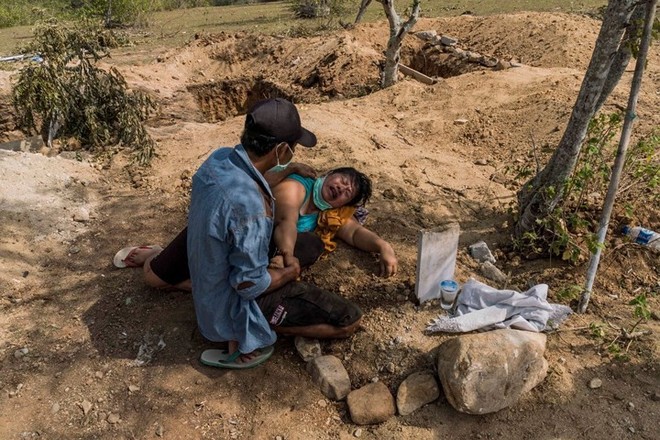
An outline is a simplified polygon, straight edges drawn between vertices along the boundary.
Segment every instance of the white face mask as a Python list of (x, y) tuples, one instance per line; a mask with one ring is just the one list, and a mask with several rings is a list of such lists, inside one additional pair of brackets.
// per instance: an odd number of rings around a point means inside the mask
[(280, 146), (276, 147), (276, 151), (277, 165), (276, 165), (269, 170), (269, 171), (274, 172), (278, 172), (282, 171), (287, 168), (290, 163), (292, 162), (293, 158), (293, 154), (294, 154), (287, 142), (286, 146), (289, 151), (292, 155), (290, 160), (286, 163), (284, 164), (280, 164), (279, 158), (279, 154), (277, 154), (277, 148)]

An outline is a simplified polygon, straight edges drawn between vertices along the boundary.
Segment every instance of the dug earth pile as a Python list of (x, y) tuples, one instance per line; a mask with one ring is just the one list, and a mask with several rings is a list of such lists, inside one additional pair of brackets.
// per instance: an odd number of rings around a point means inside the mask
[[(418, 231), (458, 222), (461, 228), (456, 279), (482, 278), (466, 247), (485, 239), (512, 288), (523, 291), (533, 284), (548, 283), (550, 301), (573, 305), (567, 291), (584, 282), (585, 262), (569, 265), (557, 260), (526, 260), (512, 250), (509, 208), (521, 183), (513, 178), (513, 167), (548, 157), (565, 128), (599, 29), (599, 22), (588, 17), (560, 14), (525, 14), (420, 20), (414, 30), (431, 30), (454, 37), (461, 48), (516, 64), (501, 71), (452, 58), (411, 34), (406, 40), (401, 61), (438, 79), (432, 86), (406, 78), (387, 90), (378, 90), (378, 74), (388, 30), (384, 22), (317, 37), (295, 38), (246, 34), (198, 35), (182, 48), (147, 52), (118, 50), (111, 60), (133, 86), (149, 91), (161, 102), (160, 114), (147, 124), (158, 145), (158, 156), (149, 169), (131, 166), (123, 153), (89, 162), (74, 153), (53, 158), (9, 151), (2, 156), (0, 324), (0, 438), (157, 438), (323, 439), (554, 438), (657, 438), (659, 412), (658, 323), (656, 314), (636, 328), (652, 332), (612, 349), (622, 327), (630, 328), (638, 321), (629, 302), (642, 291), (649, 292), (649, 308), (657, 310), (660, 271), (657, 256), (611, 235), (588, 315), (572, 315), (559, 332), (548, 334), (548, 373), (543, 382), (512, 406), (490, 415), (472, 416), (455, 411), (443, 396), (409, 415), (397, 415), (380, 424), (360, 427), (352, 422), (346, 403), (328, 400), (312, 382), (290, 339), (279, 338), (273, 358), (257, 369), (239, 372), (217, 370), (200, 365), (197, 358), (207, 345), (197, 333), (191, 296), (180, 291), (162, 292), (144, 287), (139, 270), (117, 270), (110, 263), (115, 252), (126, 245), (167, 244), (185, 224), (191, 175), (213, 149), (238, 143), (246, 107), (264, 96), (283, 96), (298, 102), (304, 124), (320, 138), (317, 148), (296, 151), (296, 159), (321, 171), (340, 166), (354, 166), (372, 177), (375, 189), (367, 225), (393, 244), (401, 265), (396, 278), (375, 277), (377, 258), (342, 245), (305, 274), (304, 278), (353, 299), (365, 312), (363, 328), (349, 339), (322, 342), (322, 352), (339, 358), (348, 372), (353, 390), (380, 381), (393, 393), (411, 372), (433, 372), (436, 348), (454, 335), (423, 333), (428, 322), (442, 312), (435, 301), (419, 306), (414, 299)], [(660, 126), (660, 64), (656, 46), (652, 48), (639, 102), (635, 137)], [(611, 112), (626, 106), (632, 65), (602, 111)], [(640, 224), (660, 227), (660, 207), (650, 205), (634, 215)], [(19, 137), (10, 120), (0, 116), (2, 141)], [(10, 91), (3, 80), (3, 101)], [(588, 387), (594, 378), (601, 386)]]

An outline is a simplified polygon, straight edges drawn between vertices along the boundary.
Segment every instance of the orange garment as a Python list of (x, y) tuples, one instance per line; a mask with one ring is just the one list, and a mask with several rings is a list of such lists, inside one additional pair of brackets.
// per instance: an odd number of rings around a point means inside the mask
[(344, 207), (336, 208), (320, 212), (318, 218), (317, 223), (316, 234), (320, 237), (324, 244), (325, 252), (331, 252), (335, 250), (337, 245), (333, 240), (333, 239), (340, 227), (347, 223), (347, 222), (353, 215), (355, 211), (355, 207), (345, 206)]

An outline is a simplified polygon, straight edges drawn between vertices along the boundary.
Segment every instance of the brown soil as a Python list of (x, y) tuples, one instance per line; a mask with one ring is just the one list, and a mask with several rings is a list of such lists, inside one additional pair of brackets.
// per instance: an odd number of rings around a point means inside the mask
[[(457, 63), (409, 36), (402, 61), (444, 79), (430, 87), (406, 78), (390, 89), (376, 92), (386, 27), (383, 22), (320, 37), (294, 39), (251, 35), (200, 35), (183, 48), (143, 56), (154, 61), (135, 62), (136, 54), (116, 53), (112, 59), (133, 86), (151, 91), (162, 103), (161, 115), (149, 123), (160, 153), (150, 169), (130, 167), (123, 153), (97, 164), (25, 153), (2, 153), (0, 308), (0, 438), (128, 438), (353, 439), (521, 438), (526, 439), (659, 437), (658, 316), (636, 327), (654, 332), (630, 343), (616, 340), (619, 327), (631, 328), (636, 322), (629, 301), (642, 291), (651, 294), (650, 306), (657, 311), (660, 270), (657, 256), (613, 237), (604, 256), (589, 314), (572, 316), (548, 341), (549, 374), (545, 381), (513, 407), (480, 417), (456, 413), (443, 397), (408, 416), (397, 416), (380, 425), (359, 428), (351, 422), (345, 402), (329, 402), (312, 383), (289, 338), (279, 338), (273, 358), (257, 369), (235, 373), (203, 367), (196, 360), (207, 344), (198, 336), (190, 294), (150, 290), (142, 284), (140, 270), (115, 270), (110, 261), (117, 250), (129, 244), (166, 244), (185, 224), (190, 177), (212, 149), (237, 142), (247, 105), (264, 96), (284, 96), (298, 101), (304, 123), (320, 138), (317, 148), (297, 152), (297, 159), (321, 170), (351, 164), (372, 176), (376, 190), (370, 206), (369, 226), (393, 244), (400, 261), (400, 273), (393, 279), (378, 279), (376, 258), (344, 246), (317, 264), (304, 277), (354, 300), (366, 311), (363, 329), (348, 340), (323, 342), (323, 351), (343, 359), (355, 389), (377, 378), (393, 391), (411, 372), (433, 369), (433, 350), (450, 335), (425, 335), (423, 329), (441, 311), (434, 302), (419, 306), (413, 302), (418, 231), (458, 220), (462, 231), (456, 279), (479, 278), (476, 265), (466, 253), (467, 245), (483, 238), (495, 252), (500, 269), (511, 275), (511, 286), (524, 291), (531, 283), (549, 283), (551, 301), (568, 302), (559, 292), (584, 280), (585, 265), (571, 266), (556, 260), (523, 260), (512, 252), (507, 208), (519, 186), (505, 169), (534, 157), (533, 143), (544, 158), (557, 143), (570, 114), (600, 23), (580, 15), (529, 14), (420, 20), (416, 30), (432, 29), (457, 37), (462, 48), (520, 62), (523, 66), (499, 71)], [(637, 134), (647, 133), (660, 124), (660, 63), (654, 46), (639, 101)], [(632, 67), (606, 105), (605, 111), (625, 106)], [(637, 215), (640, 223), (660, 229), (659, 207), (651, 205)], [(0, 115), (1, 140), (15, 138), (14, 127)], [(72, 221), (84, 208), (91, 213), (89, 222)], [(602, 379), (602, 388), (589, 389), (591, 378)], [(614, 342), (622, 342), (619, 356), (611, 352)]]

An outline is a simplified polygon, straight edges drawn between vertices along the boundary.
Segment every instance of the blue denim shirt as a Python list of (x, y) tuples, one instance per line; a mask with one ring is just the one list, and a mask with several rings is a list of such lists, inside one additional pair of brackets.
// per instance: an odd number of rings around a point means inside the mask
[[(199, 328), (203, 336), (213, 341), (224, 341), (235, 340), (239, 342), (239, 349), (243, 354), (273, 344), (277, 338), (254, 300), (269, 287), (271, 280), (268, 270), (268, 249), (273, 227), (273, 218), (268, 213), (274, 212), (274, 199), (268, 185), (261, 174), (254, 167), (243, 147), (239, 145), (233, 148), (222, 148), (215, 151), (201, 166), (193, 177), (191, 203), (189, 213), (187, 246), (195, 309)], [(238, 289), (240, 283), (250, 283), (250, 287)]]

